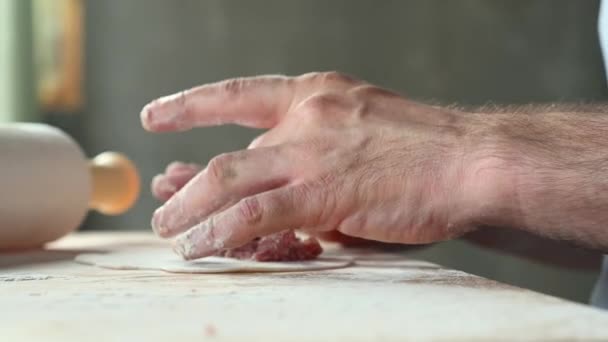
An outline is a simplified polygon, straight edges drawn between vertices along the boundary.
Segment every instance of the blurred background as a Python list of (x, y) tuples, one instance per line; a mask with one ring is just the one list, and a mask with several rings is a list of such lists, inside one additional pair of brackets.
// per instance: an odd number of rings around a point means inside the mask
[[(608, 94), (597, 36), (598, 1), (543, 0), (382, 0), (262, 0), (252, 1), (230, 0), (0, 0), (0, 121), (43, 121), (64, 129), (79, 142), (89, 157), (106, 150), (123, 151), (135, 161), (143, 176), (144, 190), (136, 207), (125, 215), (106, 218), (91, 212), (82, 230), (148, 230), (150, 215), (157, 205), (147, 187), (151, 178), (173, 160), (204, 163), (219, 153), (241, 149), (260, 132), (232, 126), (201, 129), (187, 133), (152, 135), (141, 129), (138, 114), (143, 105), (152, 99), (193, 86), (230, 77), (274, 73), (294, 75), (317, 70), (339, 70), (402, 93), (415, 100), (468, 105), (544, 102), (605, 101)], [(479, 248), (462, 241), (453, 241), (417, 252), (415, 256), (493, 279), (586, 303), (597, 273), (557, 268)]]

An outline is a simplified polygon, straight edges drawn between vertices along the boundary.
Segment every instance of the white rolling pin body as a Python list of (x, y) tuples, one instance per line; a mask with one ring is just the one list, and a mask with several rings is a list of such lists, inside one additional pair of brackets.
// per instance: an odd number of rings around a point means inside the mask
[[(44, 124), (22, 123), (0, 124), (0, 249), (16, 249), (36, 247), (60, 237), (76, 229), (81, 223), (92, 204), (92, 198), (103, 197), (100, 205), (112, 204), (115, 198), (106, 199), (114, 195), (111, 185), (116, 184), (120, 186), (122, 206), (113, 213), (121, 212), (129, 208), (136, 199), (139, 188), (139, 180), (136, 170), (127, 159), (127, 173), (122, 169), (107, 166), (107, 160), (101, 168), (88, 160), (76, 142), (60, 130)], [(104, 184), (102, 189), (95, 190), (95, 183)], [(125, 191), (129, 192), (128, 197), (123, 196)]]

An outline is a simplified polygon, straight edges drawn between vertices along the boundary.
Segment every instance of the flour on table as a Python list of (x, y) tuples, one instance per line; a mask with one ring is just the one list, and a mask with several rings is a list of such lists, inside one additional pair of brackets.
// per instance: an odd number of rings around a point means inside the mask
[(260, 262), (220, 257), (208, 257), (197, 260), (189, 261), (183, 260), (168, 248), (169, 247), (160, 247), (131, 248), (123, 250), (113, 250), (106, 253), (85, 253), (76, 256), (75, 261), (82, 264), (87, 264), (109, 269), (126, 270), (160, 270), (173, 273), (227, 273), (260, 272), (279, 272), (302, 271), (321, 270), (341, 268), (349, 266), (353, 263), (352, 259), (342, 258), (327, 258), (321, 257), (315, 260), (288, 262)]

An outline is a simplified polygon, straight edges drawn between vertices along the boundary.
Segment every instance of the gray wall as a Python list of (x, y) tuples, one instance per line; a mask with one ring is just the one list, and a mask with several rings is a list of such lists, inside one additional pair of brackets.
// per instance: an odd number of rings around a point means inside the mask
[[(596, 28), (598, 1), (542, 0), (530, 1), (496, 0), (456, 1), (434, 0), (387, 1), (319, 0), (270, 0), (256, 1), (234, 0), (91, 0), (86, 3), (87, 45), (86, 89), (87, 107), (83, 114), (72, 118), (56, 117), (56, 122), (72, 132), (90, 155), (106, 150), (123, 150), (134, 159), (141, 169), (146, 188), (136, 208), (122, 217), (106, 218), (92, 213), (84, 226), (97, 229), (148, 229), (151, 212), (158, 204), (150, 197), (147, 185), (152, 176), (173, 160), (205, 162), (218, 153), (243, 148), (254, 135), (253, 131), (235, 127), (208, 128), (182, 134), (149, 135), (140, 128), (138, 114), (141, 107), (152, 98), (199, 84), (229, 77), (267, 73), (297, 74), (314, 70), (336, 69), (402, 92), (413, 99), (466, 104), (605, 100), (606, 91)], [(422, 254), (427, 258), (474, 273), (578, 300), (585, 300), (595, 274), (551, 268), (477, 249), (462, 242), (454, 242), (433, 247)]]

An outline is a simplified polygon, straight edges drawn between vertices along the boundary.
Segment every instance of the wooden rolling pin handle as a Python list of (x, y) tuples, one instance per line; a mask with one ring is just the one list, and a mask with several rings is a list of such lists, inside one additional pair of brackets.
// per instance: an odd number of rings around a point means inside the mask
[(125, 156), (119, 153), (113, 152), (104, 152), (92, 159), (89, 164), (91, 176), (91, 195), (88, 207), (107, 215), (117, 215), (123, 213), (133, 206), (138, 197), (140, 189), (140, 180), (138, 172), (134, 164)]

